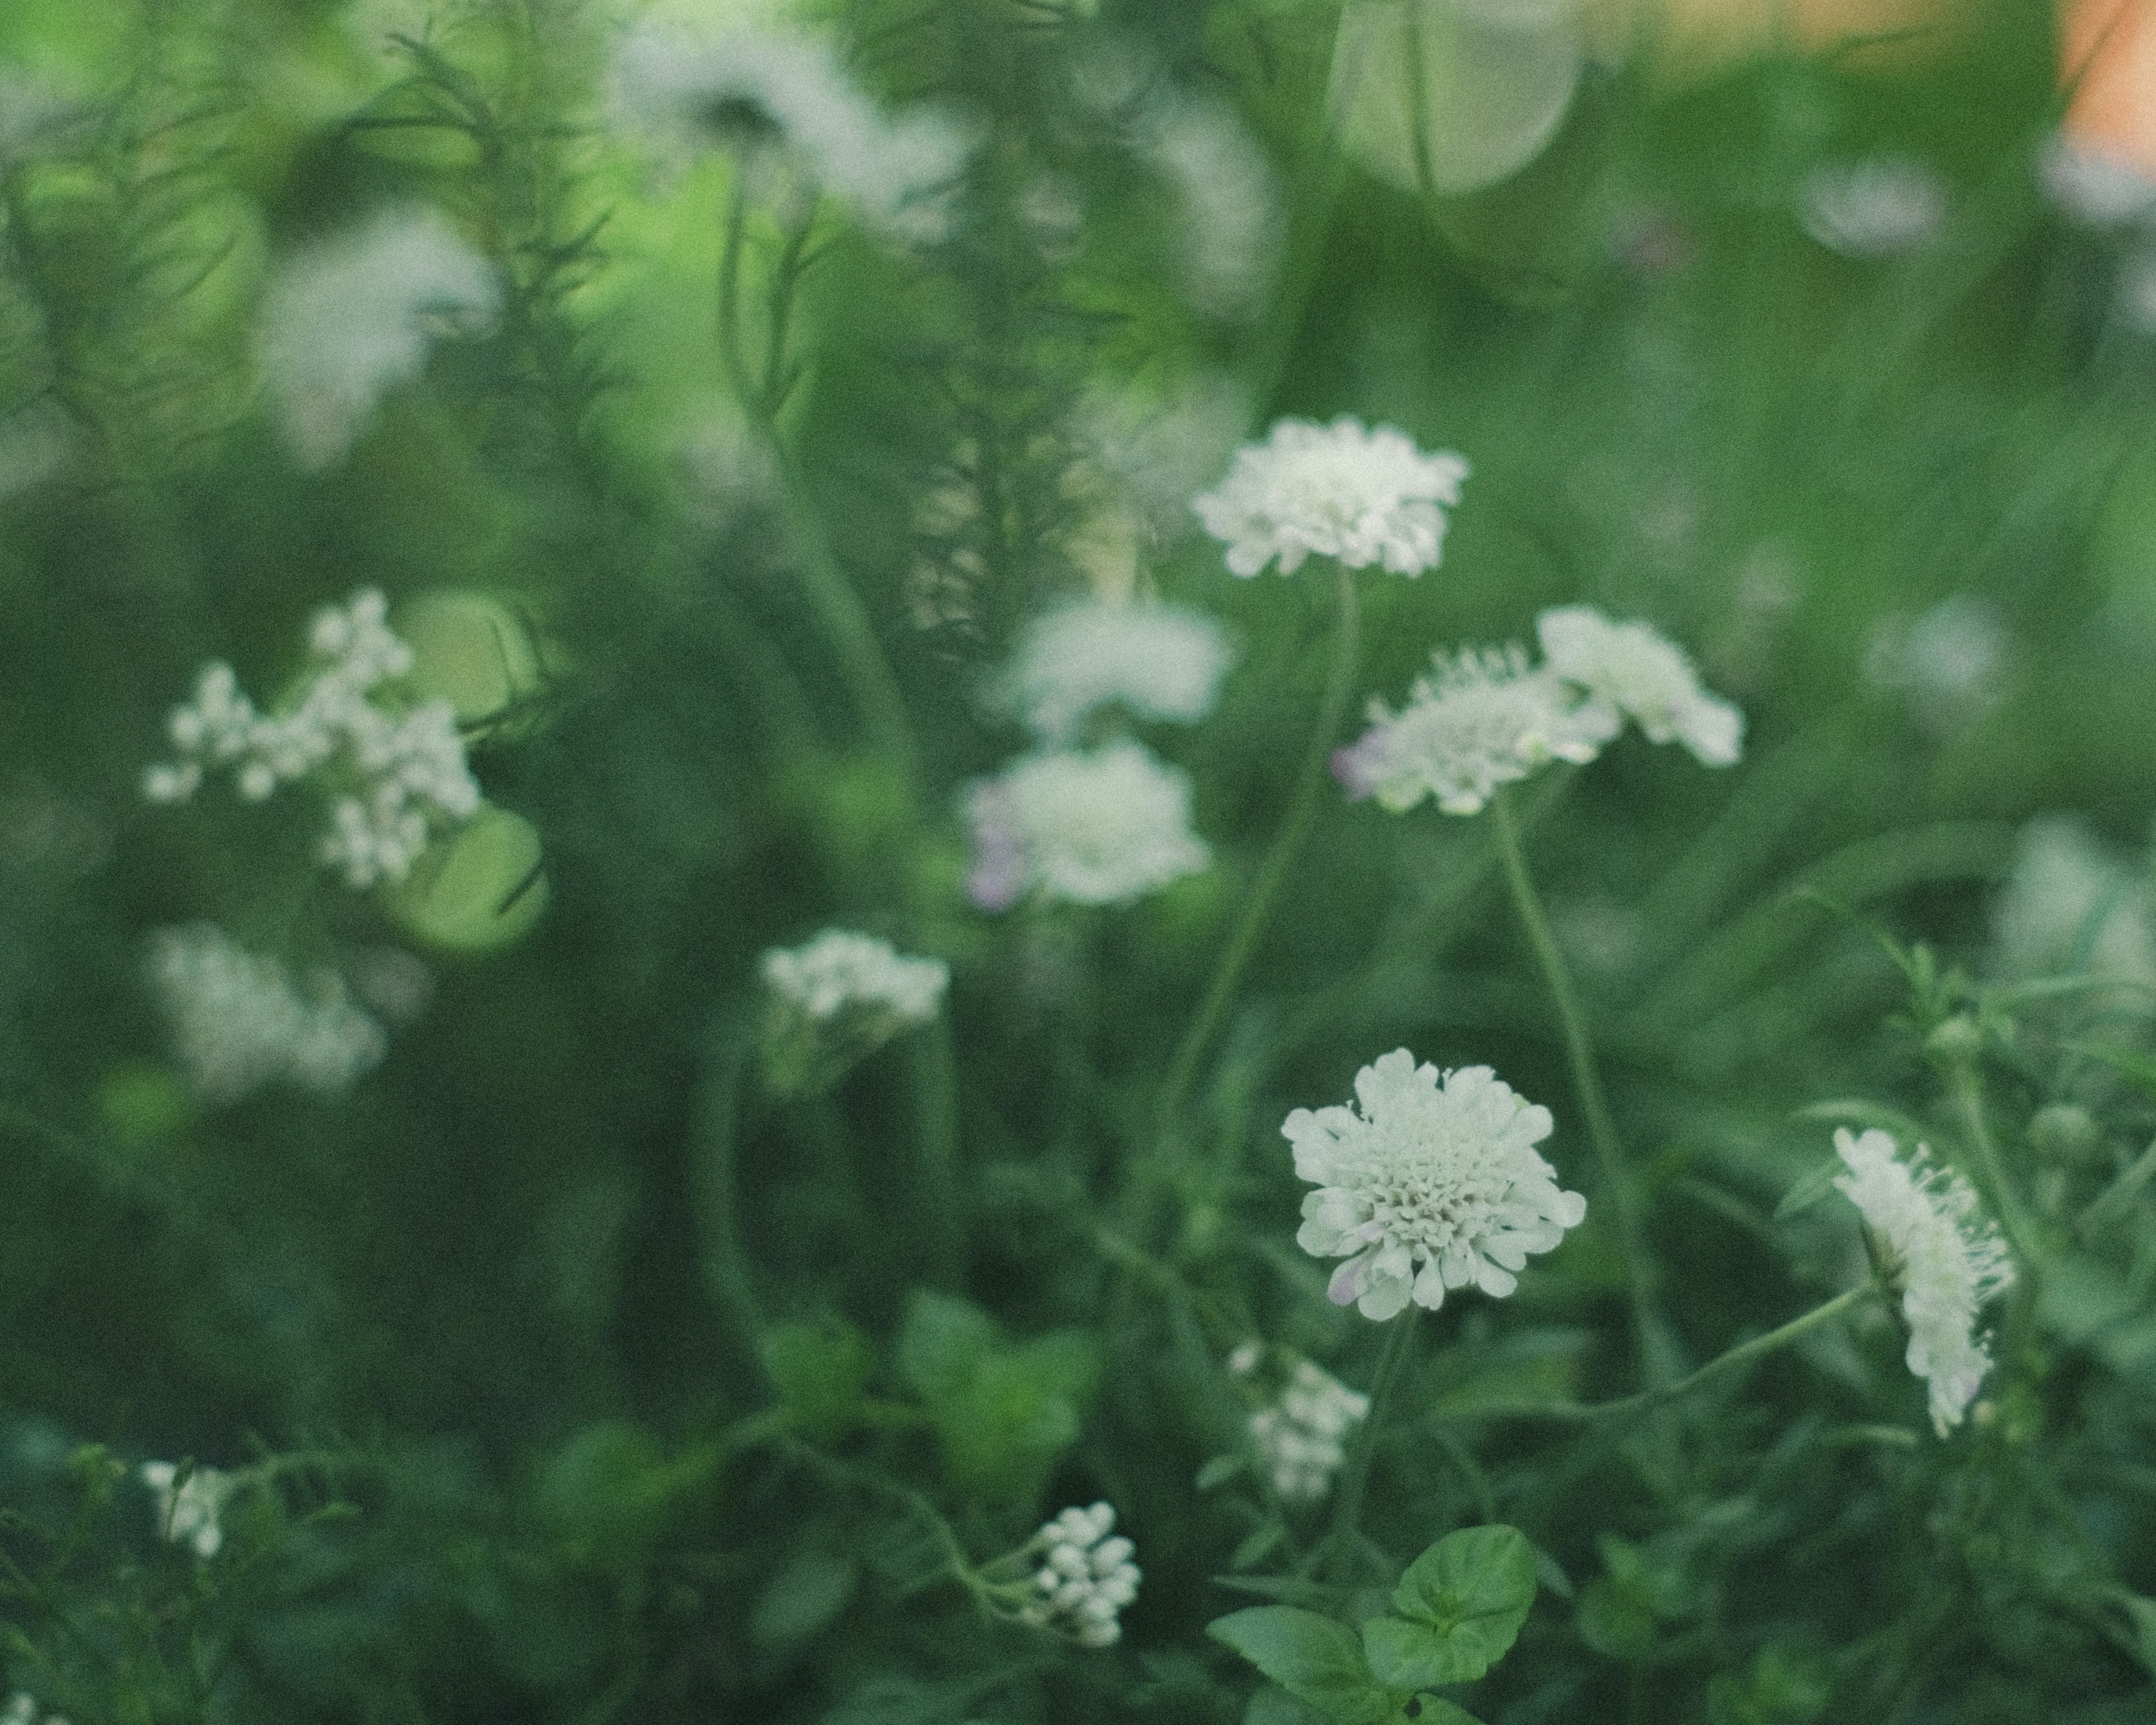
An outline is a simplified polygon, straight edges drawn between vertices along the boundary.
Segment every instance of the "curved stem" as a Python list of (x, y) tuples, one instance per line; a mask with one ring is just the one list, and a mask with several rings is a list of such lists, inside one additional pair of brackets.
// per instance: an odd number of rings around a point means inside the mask
[(1359, 613), (1353, 574), (1340, 565), (1334, 660), (1288, 813), (1263, 863), (1203, 1000), (1178, 1048), (1156, 1111), (1161, 1127), (1165, 1132), (1182, 1105), (1206, 1047), (1224, 1018), (1287, 872), (1301, 848), (1315, 816), (1328, 761), (1354, 682), (1359, 653)]
[(1411, 1302), (1391, 1324), (1370, 1392), (1369, 1407), (1362, 1425), (1356, 1450), (1336, 1497), (1334, 1519), (1324, 1546), (1328, 1570), (1344, 1580), (1352, 1571), (1362, 1507), (1385, 1411), (1409, 1355), (1419, 1308)]

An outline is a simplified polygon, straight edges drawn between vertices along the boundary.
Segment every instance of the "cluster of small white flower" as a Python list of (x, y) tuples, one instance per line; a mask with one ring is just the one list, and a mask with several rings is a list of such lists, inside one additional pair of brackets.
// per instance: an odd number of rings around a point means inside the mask
[(69, 1725), (69, 1721), (62, 1715), (42, 1712), (34, 1698), (26, 1692), (16, 1691), (10, 1697), (4, 1707), (0, 1707), (0, 1725)]
[(1342, 1439), (1369, 1414), (1369, 1398), (1350, 1389), (1312, 1361), (1300, 1360), (1276, 1400), (1250, 1414), (1248, 1425), (1260, 1459), (1281, 1499), (1291, 1503), (1312, 1503), (1325, 1497), (1346, 1457)]
[(1556, 1172), (1533, 1147), (1553, 1129), (1549, 1110), (1527, 1102), (1485, 1066), (1442, 1072), (1401, 1048), (1359, 1070), (1354, 1084), (1360, 1111), (1345, 1106), (1293, 1110), (1284, 1123), (1298, 1177), (1320, 1187), (1305, 1198), (1297, 1243), (1314, 1257), (1343, 1257), (1327, 1290), (1335, 1304), (1355, 1303), (1364, 1317), (1383, 1322), (1414, 1303), (1436, 1310), (1448, 1289), (1475, 1285), (1493, 1297), (1511, 1294), (1527, 1255), (1548, 1251), (1585, 1217), (1585, 1199), (1556, 1186)]
[(949, 966), (939, 959), (901, 957), (888, 941), (850, 931), (829, 928), (801, 948), (771, 948), (762, 956), (761, 973), (777, 994), (813, 1021), (829, 1021), (850, 1007), (888, 1014), (904, 1024), (923, 1024), (933, 1019), (949, 983)]
[(1209, 866), (1211, 853), (1190, 826), (1191, 784), (1186, 773), (1163, 762), (1138, 742), (1123, 737), (1091, 751), (1070, 750), (1024, 756), (995, 777), (974, 782), (966, 793), (975, 856), (965, 887), (971, 902), (984, 911), (1006, 911), (1030, 891), (1047, 900), (1098, 906), (1126, 902)]
[(746, 30), (701, 44), (657, 28), (642, 28), (625, 39), (614, 64), (615, 106), (624, 121), (683, 158), (729, 133), (745, 146), (778, 141), (810, 181), (839, 198), (870, 227), (896, 241), (929, 244), (947, 238), (956, 223), (955, 195), (973, 142), (966, 130), (947, 115), (924, 107), (888, 116), (849, 79), (824, 44), (800, 35)]
[(234, 1102), (266, 1084), (280, 1081), (326, 1095), (344, 1090), (378, 1064), (388, 1050), (388, 1034), (375, 1018), (353, 1003), (341, 978), (327, 969), (314, 973), (303, 988), (280, 961), (249, 952), (212, 924), (199, 923), (156, 931), (148, 941), (148, 976), (170, 1024), (178, 1058), (198, 1092), (214, 1103)]
[(1328, 427), (1293, 418), (1276, 422), (1265, 443), (1242, 447), (1221, 485), (1194, 499), (1193, 506), (1207, 531), (1228, 545), (1226, 564), (1235, 575), (1252, 578), (1276, 557), (1281, 574), (1292, 574), (1311, 554), (1332, 557), (1350, 569), (1381, 562), (1389, 572), (1412, 576), (1440, 564), (1446, 521), (1442, 507), (1457, 506), (1469, 464), (1453, 452), (1424, 454), (1404, 433), (1388, 426), (1370, 430), (1345, 414)]
[(154, 803), (181, 803), (192, 797), (208, 768), (231, 768), (242, 797), (263, 801), (283, 784), (330, 767), (346, 790), (336, 798), (321, 855), (357, 891), (404, 877), (435, 829), (470, 817), (481, 801), (449, 701), (432, 701), (393, 711), (369, 699), (380, 685), (410, 670), (411, 650), (388, 626), (382, 594), (370, 589), (356, 595), (346, 608), (318, 613), (311, 630), (314, 672), (296, 698), (280, 714), (262, 716), (241, 690), (229, 665), (212, 662), (200, 674), (194, 701), (173, 710), (167, 727), (180, 758), (148, 769), (144, 793)]
[(1026, 1550), (1042, 1553), (1042, 1565), (1033, 1579), (1040, 1597), (1023, 1609), (1022, 1618), (1034, 1627), (1060, 1629), (1084, 1646), (1100, 1649), (1114, 1644), (1122, 1635), (1118, 1614), (1136, 1598), (1142, 1574), (1132, 1559), (1135, 1548), (1127, 1538), (1109, 1536), (1116, 1519), (1113, 1507), (1103, 1501), (1086, 1508), (1068, 1507), (1037, 1532)]
[(1045, 744), (1068, 743), (1088, 716), (1102, 708), (1117, 704), (1142, 716), (1188, 724), (1202, 719), (1211, 711), (1231, 654), (1219, 624), (1201, 614), (1169, 605), (1081, 603), (1049, 612), (1028, 629), (999, 687), (1000, 703), (1017, 711)]
[(1905, 1358), (1910, 1370), (1927, 1382), (1932, 1423), (1941, 1437), (1962, 1420), (1991, 1363), (1984, 1342), (1973, 1334), (1979, 1307), (2013, 1283), (2015, 1272), (1994, 1224), (1980, 1215), (1977, 1198), (1957, 1172), (1929, 1165), (1927, 1147), (1920, 1144), (1907, 1163), (1899, 1158), (1897, 1142), (1886, 1132), (1872, 1128), (1856, 1137), (1842, 1128), (1835, 1133), (1835, 1149), (1849, 1171), (1833, 1182), (1861, 1214), (1887, 1276), (1902, 1290), (1902, 1308), (1911, 1334)]
[(499, 290), (490, 265), (439, 213), (421, 208), (398, 208), (383, 210), (366, 224), (297, 251), (280, 262), (264, 293), (257, 331), (256, 359), (279, 423), (299, 460), (310, 468), (326, 467), (345, 455), (387, 389), (422, 371), (431, 337), (438, 333), (475, 333), (489, 326), (498, 308)]
[(225, 1504), (240, 1482), (236, 1476), (210, 1467), (193, 1466), (182, 1480), (177, 1465), (160, 1461), (142, 1463), (137, 1471), (141, 1481), (156, 1495), (158, 1524), (163, 1537), (176, 1543), (190, 1543), (198, 1557), (210, 1559), (220, 1549), (223, 1538), (220, 1518)]

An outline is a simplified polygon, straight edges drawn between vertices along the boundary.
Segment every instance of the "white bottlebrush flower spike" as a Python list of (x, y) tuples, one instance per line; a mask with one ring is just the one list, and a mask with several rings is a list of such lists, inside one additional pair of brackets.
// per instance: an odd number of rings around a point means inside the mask
[(491, 268), (440, 213), (419, 208), (384, 210), (366, 225), (316, 243), (282, 260), (266, 288), (257, 327), (255, 357), (276, 418), (295, 455), (307, 467), (325, 468), (345, 455), (386, 390), (422, 371), (431, 336), (446, 330), (469, 331), (492, 321), (500, 294)]
[(886, 940), (850, 931), (830, 928), (800, 948), (767, 950), (761, 961), (762, 975), (776, 993), (811, 1019), (829, 1022), (850, 1008), (891, 1015), (906, 1024), (924, 1024), (934, 1019), (948, 985), (950, 967), (942, 960), (903, 957)]
[(159, 1530), (172, 1543), (190, 1544), (200, 1558), (212, 1558), (221, 1547), (223, 1538), (220, 1519), (224, 1505), (240, 1481), (233, 1476), (209, 1467), (194, 1466), (182, 1480), (179, 1469), (171, 1462), (151, 1461), (141, 1465), (138, 1476), (156, 1496)]
[(853, 83), (824, 44), (798, 34), (747, 29), (701, 44), (655, 28), (634, 31), (620, 49), (613, 69), (617, 106), (626, 123), (660, 137), (684, 156), (730, 135), (746, 146), (778, 142), (810, 180), (847, 204), (866, 225), (896, 240), (926, 244), (947, 238), (954, 223), (953, 198), (973, 143), (967, 131), (947, 114), (922, 107), (890, 116)]
[(1344, 1438), (1368, 1414), (1368, 1397), (1350, 1389), (1312, 1362), (1300, 1360), (1276, 1400), (1251, 1414), (1248, 1425), (1260, 1459), (1281, 1499), (1290, 1502), (1313, 1502), (1325, 1497), (1345, 1459)]
[(1142, 716), (1188, 724), (1209, 714), (1231, 655), (1220, 625), (1201, 614), (1169, 606), (1085, 603), (1050, 611), (1029, 629), (1003, 681), (1003, 703), (1019, 712), (1043, 742), (1060, 746), (1073, 740), (1086, 717), (1104, 706), (1118, 704)]
[(1848, 1171), (1833, 1181), (1861, 1213), (1889, 1278), (1901, 1289), (1902, 1312), (1911, 1333), (1905, 1358), (1911, 1371), (1927, 1382), (1932, 1423), (1942, 1438), (1963, 1418), (1991, 1363), (1984, 1342), (1974, 1333), (1979, 1307), (2015, 1281), (2015, 1271), (1994, 1224), (1982, 1216), (1974, 1194), (1956, 1171), (1931, 1166), (1922, 1144), (1905, 1163), (1891, 1134), (1874, 1128), (1856, 1137), (1845, 1127), (1835, 1132), (1835, 1149)]
[(1701, 688), (1696, 670), (1683, 651), (1643, 622), (1614, 622), (1592, 606), (1578, 605), (1545, 610), (1537, 619), (1537, 634), (1551, 670), (1580, 688), (1615, 717), (1630, 717), (1653, 742), (1680, 742), (1705, 766), (1733, 765), (1740, 757), (1743, 720), (1740, 709)]
[(1342, 416), (1328, 427), (1291, 418), (1276, 423), (1265, 442), (1239, 449), (1226, 480), (1192, 504), (1209, 534), (1227, 543), (1226, 564), (1238, 576), (1252, 577), (1277, 557), (1280, 573), (1291, 575), (1312, 554), (1332, 557), (1351, 569), (1380, 562), (1391, 572), (1412, 576), (1439, 565), (1446, 523), (1443, 508), (1456, 505), (1470, 468), (1453, 452), (1422, 453), (1404, 433), (1388, 426), (1368, 430), (1353, 417)]
[(976, 853), (966, 890), (974, 905), (990, 911), (1007, 909), (1030, 891), (1047, 900), (1093, 905), (1122, 904), (1209, 866), (1210, 852), (1190, 829), (1191, 783), (1183, 773), (1159, 761), (1141, 744), (1124, 737), (1090, 752), (1068, 751), (1024, 756), (999, 775), (972, 784), (967, 796)]
[(1108, 1647), (1121, 1638), (1120, 1611), (1135, 1599), (1141, 1579), (1131, 1540), (1111, 1536), (1116, 1517), (1112, 1506), (1098, 1502), (1088, 1508), (1068, 1507), (1040, 1529), (1025, 1549), (1040, 1561), (1032, 1583), (1037, 1597), (1022, 1609), (1023, 1620), (1036, 1627), (1056, 1629), (1088, 1648)]
[(1527, 1102), (1485, 1066), (1441, 1073), (1401, 1048), (1359, 1070), (1354, 1083), (1359, 1109), (1336, 1106), (1291, 1112), (1281, 1129), (1293, 1147), (1296, 1173), (1321, 1189), (1305, 1198), (1297, 1243), (1313, 1256), (1344, 1258), (1332, 1278), (1328, 1294), (1336, 1305), (1353, 1302), (1371, 1320), (1389, 1320), (1410, 1303), (1439, 1308), (1447, 1289), (1473, 1286), (1496, 1297), (1512, 1293), (1528, 1255), (1549, 1251), (1586, 1214), (1584, 1196), (1558, 1189), (1555, 1171), (1534, 1147), (1553, 1127), (1548, 1110)]
[(285, 783), (315, 776), (332, 793), (331, 820), (320, 853), (357, 891), (403, 879), (434, 833), (468, 819), (480, 807), (480, 788), (470, 772), (453, 708), (447, 701), (383, 705), (374, 697), (413, 667), (412, 650), (388, 627), (386, 600), (371, 589), (317, 614), (311, 629), (312, 662), (307, 680), (276, 713), (264, 716), (241, 690), (229, 665), (213, 662), (201, 671), (194, 700), (173, 710), (167, 726), (179, 758), (146, 771), (144, 793), (153, 803), (187, 802), (211, 769), (230, 769), (244, 798), (263, 801)]
[(1553, 760), (1590, 762), (1620, 726), (1614, 714), (1599, 702), (1580, 700), (1548, 669), (1531, 667), (1518, 647), (1436, 655), (1433, 675), (1419, 680), (1398, 715), (1373, 701), (1370, 708), (1371, 728), (1356, 742), (1335, 752), (1332, 770), (1352, 797), (1373, 797), (1389, 812), (1404, 812), (1430, 795), (1445, 813), (1471, 816), (1481, 809), (1499, 785), (1524, 778)]
[(212, 924), (199, 923), (157, 931), (148, 941), (148, 978), (170, 1025), (177, 1055), (198, 1092), (213, 1103), (234, 1102), (269, 1083), (283, 1082), (326, 1095), (342, 1091), (379, 1064), (388, 1048), (388, 1034), (379, 1021), (353, 1002), (341, 977), (324, 969), (299, 981), (276, 959), (250, 952)]

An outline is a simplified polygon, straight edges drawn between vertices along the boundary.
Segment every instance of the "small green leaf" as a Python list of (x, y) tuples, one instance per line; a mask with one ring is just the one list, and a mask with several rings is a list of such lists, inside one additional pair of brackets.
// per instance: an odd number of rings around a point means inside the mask
[(1481, 1668), (1464, 1675), (1462, 1653), (1451, 1641), (1428, 1625), (1381, 1615), (1365, 1621), (1361, 1629), (1363, 1651), (1373, 1677), (1390, 1690), (1417, 1691), (1481, 1676)]
[(780, 1399), (801, 1429), (811, 1437), (827, 1441), (844, 1435), (854, 1425), (861, 1398), (875, 1365), (873, 1353), (865, 1336), (841, 1318), (819, 1322), (778, 1324), (765, 1334), (761, 1348), (763, 1363)]
[(1509, 1526), (1496, 1525), (1460, 1530), (1432, 1545), (1409, 1567), (1394, 1595), (1394, 1606), (1402, 1617), (1435, 1631), (1452, 1661), (1451, 1674), (1427, 1681), (1466, 1681), (1478, 1678), (1512, 1646), (1532, 1604), (1537, 1587), (1532, 1548), (1524, 1536)]
[(1289, 1606), (1250, 1607), (1213, 1621), (1207, 1635), (1235, 1650), (1289, 1694), (1316, 1707), (1340, 1725), (1378, 1725), (1396, 1716), (1399, 1700), (1372, 1679), (1355, 1633), (1330, 1619)]

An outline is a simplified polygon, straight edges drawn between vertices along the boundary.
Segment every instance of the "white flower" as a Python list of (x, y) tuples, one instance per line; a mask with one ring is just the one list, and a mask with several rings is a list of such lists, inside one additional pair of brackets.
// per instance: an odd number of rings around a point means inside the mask
[(1947, 732), (2000, 699), (2011, 635), (1994, 604), (1978, 595), (1954, 593), (1911, 620), (1903, 616), (1888, 617), (1874, 629), (1862, 666), (1867, 682), (1905, 694), (1915, 717), (1933, 732)]
[(829, 928), (801, 948), (767, 950), (761, 962), (762, 974), (776, 993), (814, 1020), (829, 1021), (850, 1007), (890, 1014), (907, 1024), (926, 1024), (935, 1017), (949, 982), (949, 966), (942, 960), (901, 957), (887, 941), (850, 931)]
[(2075, 817), (2047, 814), (2028, 822), (2019, 834), (2015, 860), (1993, 911), (1994, 947), (1999, 970), (2015, 978), (2084, 973), (2156, 987), (2156, 914), (2145, 875), (2128, 867)]
[(1305, 1197), (1297, 1243), (1313, 1256), (1346, 1258), (1332, 1277), (1328, 1295), (1336, 1304), (1355, 1302), (1366, 1317), (1386, 1321), (1414, 1302), (1435, 1310), (1448, 1289), (1473, 1285), (1495, 1297), (1512, 1292), (1527, 1255), (1549, 1251), (1586, 1214), (1584, 1196), (1558, 1189), (1555, 1171), (1534, 1147), (1553, 1127), (1548, 1109), (1527, 1103), (1485, 1066), (1441, 1073), (1401, 1048), (1359, 1070), (1354, 1084), (1360, 1111), (1342, 1106), (1291, 1112), (1281, 1129), (1293, 1147), (1296, 1174), (1321, 1189)]
[(431, 336), (446, 328), (465, 332), (484, 327), (495, 315), (500, 293), (490, 268), (440, 213), (422, 208), (382, 210), (366, 225), (318, 242), (281, 261), (265, 290), (257, 331), (256, 357), (277, 418), (296, 456), (308, 467), (326, 467), (345, 454), (388, 388), (421, 372)]
[(2092, 227), (2118, 227), (2143, 218), (2156, 207), (2156, 183), (2134, 163), (2055, 134), (2040, 150), (2035, 173), (2041, 190), (2056, 207)]
[(18, 1690), (12, 1694), (4, 1707), (0, 1707), (0, 1725), (69, 1725), (67, 1719), (61, 1715), (44, 1713), (39, 1709), (34, 1698), (26, 1692)]
[(1224, 316), (1244, 311), (1264, 285), (1279, 249), (1280, 214), (1270, 168), (1264, 151), (1232, 106), (1222, 100), (1177, 96), (1160, 101), (1149, 116), (1142, 149), (1179, 194), (1185, 243), (1185, 266), (1193, 299), (1201, 310)]
[(1141, 744), (1124, 737), (1091, 752), (1068, 751), (1024, 756), (998, 777), (974, 783), (967, 793), (976, 855), (966, 890), (973, 903), (985, 910), (1006, 910), (1029, 891), (1046, 899), (1097, 905), (1126, 902), (1209, 865), (1209, 850), (1190, 829), (1190, 783), (1185, 773), (1159, 761)]
[(224, 1504), (240, 1482), (235, 1476), (206, 1466), (193, 1466), (182, 1481), (174, 1463), (150, 1461), (141, 1465), (138, 1476), (157, 1496), (160, 1530), (171, 1542), (190, 1543), (198, 1556), (206, 1559), (214, 1556), (221, 1546), (223, 1537), (219, 1520)]
[(1167, 606), (1086, 603), (1053, 610), (1035, 621), (1022, 639), (1001, 690), (1004, 703), (1018, 711), (1045, 743), (1070, 742), (1086, 717), (1101, 707), (1117, 703), (1143, 716), (1189, 723), (1209, 713), (1231, 654), (1218, 623), (1198, 613)]
[(1702, 689), (1691, 661), (1681, 650), (1643, 622), (1614, 623), (1590, 605), (1545, 610), (1537, 619), (1537, 634), (1551, 669), (1616, 716), (1631, 718), (1652, 742), (1681, 742), (1703, 765), (1733, 765), (1740, 757), (1743, 720), (1740, 709)]
[(1462, 457), (1449, 452), (1424, 454), (1404, 434), (1386, 426), (1368, 432), (1353, 417), (1341, 416), (1329, 428), (1293, 418), (1276, 422), (1265, 443), (1241, 448), (1221, 485), (1194, 499), (1193, 506), (1208, 532), (1228, 544), (1227, 565), (1237, 576), (1254, 577), (1276, 557), (1281, 574), (1291, 574), (1312, 554), (1333, 557), (1352, 569), (1381, 562), (1392, 572), (1412, 576), (1440, 564), (1446, 520), (1440, 506), (1455, 506), (1470, 468)]
[(387, 602), (377, 591), (357, 593), (346, 607), (318, 613), (311, 629), (312, 675), (277, 713), (264, 716), (239, 688), (230, 666), (213, 662), (200, 672), (194, 701), (173, 710), (167, 727), (180, 758), (148, 768), (143, 781), (145, 796), (155, 803), (185, 802), (212, 768), (229, 768), (243, 798), (259, 802), (287, 782), (318, 775), (335, 796), (320, 855), (359, 891), (404, 877), (435, 831), (469, 819), (480, 803), (450, 703), (438, 700), (398, 708), (381, 706), (369, 697), (412, 669), (412, 650), (386, 624)]
[(791, 33), (747, 30), (700, 44), (654, 28), (631, 33), (615, 60), (616, 105), (628, 123), (670, 137), (682, 153), (730, 133), (746, 144), (781, 141), (812, 180), (849, 205), (867, 225), (896, 240), (927, 244), (947, 237), (954, 222), (953, 197), (973, 143), (966, 130), (947, 115), (921, 106), (891, 116), (852, 83), (823, 44)]
[(1342, 1440), (1349, 1430), (1368, 1414), (1368, 1397), (1351, 1390), (1311, 1361), (1300, 1360), (1276, 1401), (1253, 1413), (1248, 1424), (1260, 1457), (1281, 1499), (1292, 1502), (1312, 1502), (1324, 1497), (1346, 1456)]
[(1021, 1609), (1024, 1620), (1035, 1626), (1058, 1629), (1088, 1648), (1108, 1647), (1121, 1638), (1119, 1612), (1136, 1598), (1142, 1573), (1132, 1560), (1135, 1547), (1127, 1538), (1108, 1538), (1116, 1519), (1111, 1506), (1098, 1502), (1088, 1508), (1068, 1507), (1040, 1529), (1024, 1549), (1041, 1558), (1032, 1583), (1038, 1597)]
[(331, 970), (316, 971), (301, 984), (278, 960), (249, 952), (212, 924), (199, 923), (156, 931), (148, 942), (148, 976), (172, 1029), (177, 1055), (198, 1091), (213, 1102), (234, 1102), (268, 1083), (281, 1081), (326, 1095), (345, 1090), (378, 1064), (388, 1050), (388, 1036), (380, 1022), (353, 1003), (341, 979)]
[(1921, 162), (1904, 156), (1884, 156), (1819, 169), (1807, 177), (1801, 189), (1799, 210), (1806, 232), (1821, 245), (1847, 256), (1866, 259), (1887, 257), (1917, 248), (1932, 237), (1945, 221), (1947, 192), (1938, 174)]
[(1522, 650), (1516, 646), (1435, 656), (1434, 675), (1414, 684), (1408, 703), (1396, 716), (1374, 700), (1369, 709), (1372, 729), (1333, 756), (1332, 770), (1353, 798), (1373, 797), (1390, 812), (1404, 812), (1430, 794), (1443, 812), (1469, 816), (1481, 810), (1498, 785), (1520, 779), (1556, 758), (1578, 763), (1592, 761), (1620, 726), (1615, 714), (1600, 702), (1578, 700), (1548, 668), (1530, 668)]
[(1901, 1287), (1902, 1312), (1911, 1333), (1905, 1359), (1911, 1371), (1927, 1381), (1932, 1423), (1941, 1437), (1962, 1420), (1991, 1363), (1984, 1343), (1973, 1333), (1979, 1307), (2014, 1282), (2015, 1271), (1994, 1225), (1980, 1215), (1975, 1195), (1956, 1172), (1928, 1165), (1927, 1147), (1920, 1144), (1907, 1164), (1898, 1158), (1896, 1140), (1876, 1128), (1855, 1137), (1844, 1127), (1835, 1132), (1835, 1149), (1849, 1171), (1833, 1181), (1861, 1213), (1889, 1277)]

